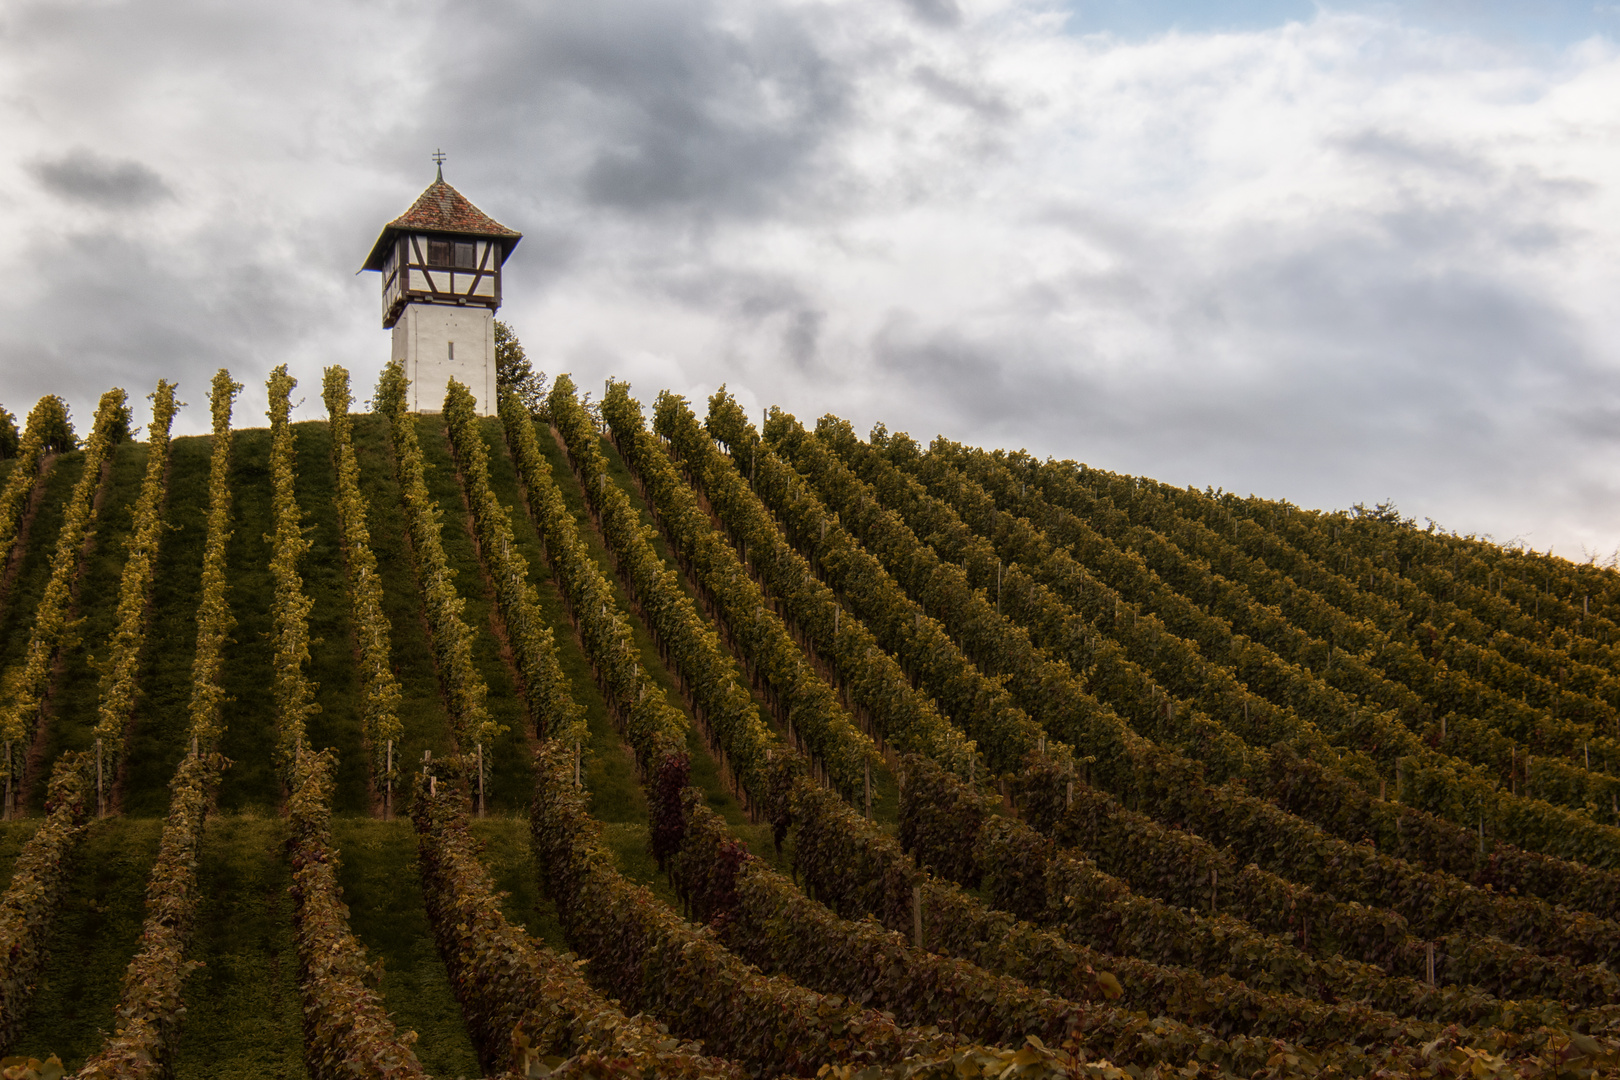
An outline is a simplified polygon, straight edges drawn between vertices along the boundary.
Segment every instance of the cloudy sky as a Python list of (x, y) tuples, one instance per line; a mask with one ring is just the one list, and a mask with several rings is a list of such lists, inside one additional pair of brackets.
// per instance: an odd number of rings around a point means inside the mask
[(159, 376), (181, 381), (183, 432), (204, 430), (206, 378), (222, 364), (251, 386), (239, 422), (261, 425), (267, 369), (286, 361), (309, 393), (301, 415), (318, 417), (320, 367), (343, 362), (365, 389), (388, 354), (376, 275), (354, 273), (379, 230), (431, 181), (434, 148), (447, 152), (446, 178), (493, 216), (527, 235), (507, 267), (505, 309), (539, 367), (593, 388), (609, 375), (628, 378), (645, 401), (666, 386), (700, 400), (724, 381), (746, 402), (975, 443), (1015, 447), (1163, 479), (1335, 508), (1392, 497), (1406, 514), (1576, 557), (1620, 548), (1620, 4), (1441, 0), (1383, 3), (947, 0), (620, 0), (418, 4), (399, 0), (6, 0), (0, 22), (0, 402), (21, 415), (41, 392), (65, 393), (82, 420), (109, 384), (146, 394)]

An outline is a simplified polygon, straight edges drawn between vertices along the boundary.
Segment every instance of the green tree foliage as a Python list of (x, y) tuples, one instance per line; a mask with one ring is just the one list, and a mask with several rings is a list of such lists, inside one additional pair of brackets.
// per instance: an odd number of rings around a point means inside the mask
[(547, 379), (545, 374), (534, 370), (521, 342), (512, 327), (502, 320), (495, 320), (494, 327), (498, 391), (512, 390), (531, 415), (542, 415), (547, 393)]
[(20, 438), (15, 415), (7, 410), (0, 406), (0, 460), (8, 460), (16, 456), (19, 448)]
[(77, 448), (78, 440), (73, 427), (68, 407), (62, 399), (55, 395), (48, 395), (41, 398), (29, 416), (28, 429), (33, 431), (37, 423), (42, 445), (47, 452), (64, 452)]

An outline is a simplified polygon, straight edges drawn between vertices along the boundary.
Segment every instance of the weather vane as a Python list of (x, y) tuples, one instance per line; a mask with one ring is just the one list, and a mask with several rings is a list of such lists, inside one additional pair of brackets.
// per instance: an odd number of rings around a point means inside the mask
[(442, 180), (442, 165), (447, 156), (441, 149), (436, 149), (432, 157), (438, 167), (438, 179)]

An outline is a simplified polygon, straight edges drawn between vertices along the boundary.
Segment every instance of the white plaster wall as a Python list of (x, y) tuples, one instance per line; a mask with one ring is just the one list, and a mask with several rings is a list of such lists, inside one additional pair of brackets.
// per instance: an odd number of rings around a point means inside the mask
[[(496, 369), (494, 356), (493, 313), (489, 308), (444, 304), (408, 303), (392, 330), (392, 360), (403, 362), (405, 375), (410, 381), (408, 403), (413, 412), (434, 413), (442, 411), (448, 381), (453, 377), (467, 386), (476, 400), (480, 416), (496, 414)], [(454, 359), (449, 355), (454, 342)]]

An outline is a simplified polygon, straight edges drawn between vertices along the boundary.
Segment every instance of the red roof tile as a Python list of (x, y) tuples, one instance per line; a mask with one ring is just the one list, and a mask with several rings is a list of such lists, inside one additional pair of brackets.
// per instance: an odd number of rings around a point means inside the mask
[(509, 240), (503, 247), (503, 261), (523, 235), (498, 223), (480, 210), (440, 177), (426, 189), (405, 213), (385, 226), (362, 269), (381, 270), (390, 242), (400, 232), (414, 232), (500, 237)]

